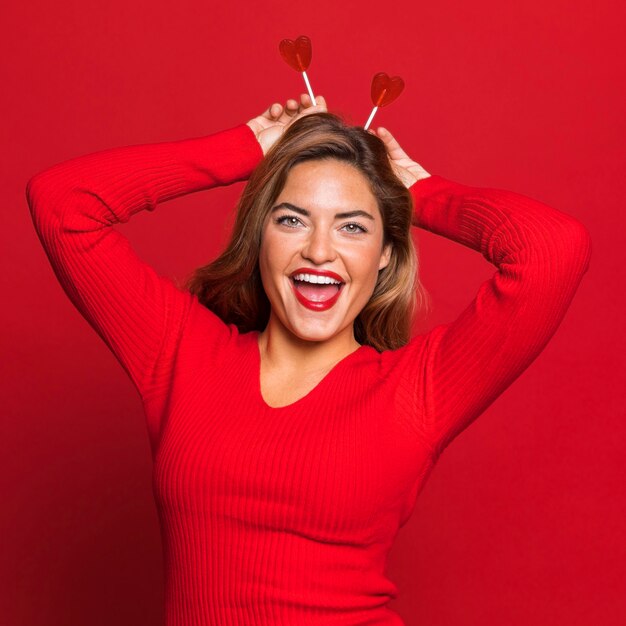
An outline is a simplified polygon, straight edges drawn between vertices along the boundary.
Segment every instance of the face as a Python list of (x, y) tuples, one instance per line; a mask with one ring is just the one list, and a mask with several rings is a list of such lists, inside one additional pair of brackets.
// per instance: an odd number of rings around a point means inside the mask
[[(347, 163), (332, 159), (300, 162), (290, 170), (286, 183), (266, 218), (263, 229), (259, 261), (262, 282), (272, 308), (269, 324), (279, 324), (301, 339), (317, 341), (327, 340), (346, 333), (346, 337), (353, 337), (353, 322), (373, 294), (379, 271), (390, 262), (391, 246), (383, 247), (383, 223), (376, 199), (370, 190), (367, 180), (361, 172)], [(342, 284), (326, 284), (334, 278)], [(315, 284), (298, 279), (317, 280)], [(330, 276), (319, 276), (327, 271)]]

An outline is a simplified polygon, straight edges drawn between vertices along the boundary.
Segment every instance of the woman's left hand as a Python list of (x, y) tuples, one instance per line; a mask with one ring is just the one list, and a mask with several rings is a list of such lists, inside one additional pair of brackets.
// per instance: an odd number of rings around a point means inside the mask
[(411, 159), (401, 147), (398, 142), (388, 130), (382, 127), (378, 127), (375, 132), (373, 129), (367, 131), (377, 136), (384, 142), (392, 166), (397, 176), (404, 184), (408, 188), (413, 184), (419, 180), (431, 176), (421, 165)]

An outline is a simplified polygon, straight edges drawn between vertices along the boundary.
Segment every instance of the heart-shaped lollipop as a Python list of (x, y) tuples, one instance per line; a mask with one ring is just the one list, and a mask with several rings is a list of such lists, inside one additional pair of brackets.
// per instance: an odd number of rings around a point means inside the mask
[(282, 57), (291, 67), (297, 71), (302, 72), (307, 70), (311, 62), (312, 52), (311, 40), (307, 36), (301, 35), (294, 41), (290, 39), (283, 39), (278, 46)]
[(390, 77), (384, 72), (380, 72), (373, 77), (371, 88), (371, 96), (373, 104), (378, 107), (383, 107), (391, 103), (400, 95), (404, 88), (404, 82), (402, 78), (398, 76)]
[(371, 97), (374, 107), (363, 129), (367, 130), (378, 108), (385, 106), (396, 100), (404, 88), (404, 82), (402, 78), (398, 76), (390, 77), (384, 72), (379, 72), (373, 77), (371, 87)]
[(311, 39), (305, 35), (301, 35), (294, 41), (290, 39), (284, 39), (279, 42), (279, 50), (282, 57), (287, 63), (291, 67), (302, 74), (313, 104), (316, 105), (316, 103), (306, 72), (311, 62), (312, 52)]

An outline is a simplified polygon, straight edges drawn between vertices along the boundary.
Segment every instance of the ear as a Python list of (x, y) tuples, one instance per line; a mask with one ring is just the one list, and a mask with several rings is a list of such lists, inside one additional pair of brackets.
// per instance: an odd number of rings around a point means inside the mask
[(391, 258), (392, 248), (392, 244), (390, 243), (385, 246), (381, 255), (378, 269), (381, 270), (389, 264)]

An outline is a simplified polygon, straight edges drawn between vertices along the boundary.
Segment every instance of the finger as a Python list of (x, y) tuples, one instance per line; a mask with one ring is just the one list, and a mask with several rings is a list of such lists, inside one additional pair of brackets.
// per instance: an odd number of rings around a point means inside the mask
[(318, 109), (325, 110), (327, 109), (327, 105), (324, 96), (320, 95), (315, 96), (315, 106), (312, 100), (308, 93), (302, 93), (300, 97), (303, 108), (317, 107)]
[(296, 117), (299, 111), (299, 106), (298, 102), (294, 99), (289, 99), (286, 103), (282, 114), (277, 121), (282, 124), (287, 124)]
[(391, 133), (390, 131), (383, 127), (378, 127), (377, 132), (378, 135), (384, 143), (389, 153), (393, 155), (395, 158), (406, 157), (408, 156), (401, 147), (399, 143)]
[(389, 144), (394, 143), (398, 143), (393, 136), (390, 131), (383, 127), (377, 127), (377, 133), (385, 143)]
[(273, 119), (278, 117), (281, 115), (282, 111), (282, 105), (279, 103), (273, 103), (268, 109), (266, 112), (267, 113), (269, 118)]
[(315, 98), (317, 106), (325, 110), (327, 110), (327, 104), (325, 98), (321, 95), (317, 95)]
[(394, 149), (401, 148), (398, 142), (395, 138), (390, 131), (383, 127), (378, 127), (377, 132), (378, 135), (388, 147), (390, 149)]
[(289, 114), (289, 115), (293, 115), (297, 114), (299, 106), (298, 102), (294, 99), (290, 99), (286, 102), (285, 111), (285, 112)]

